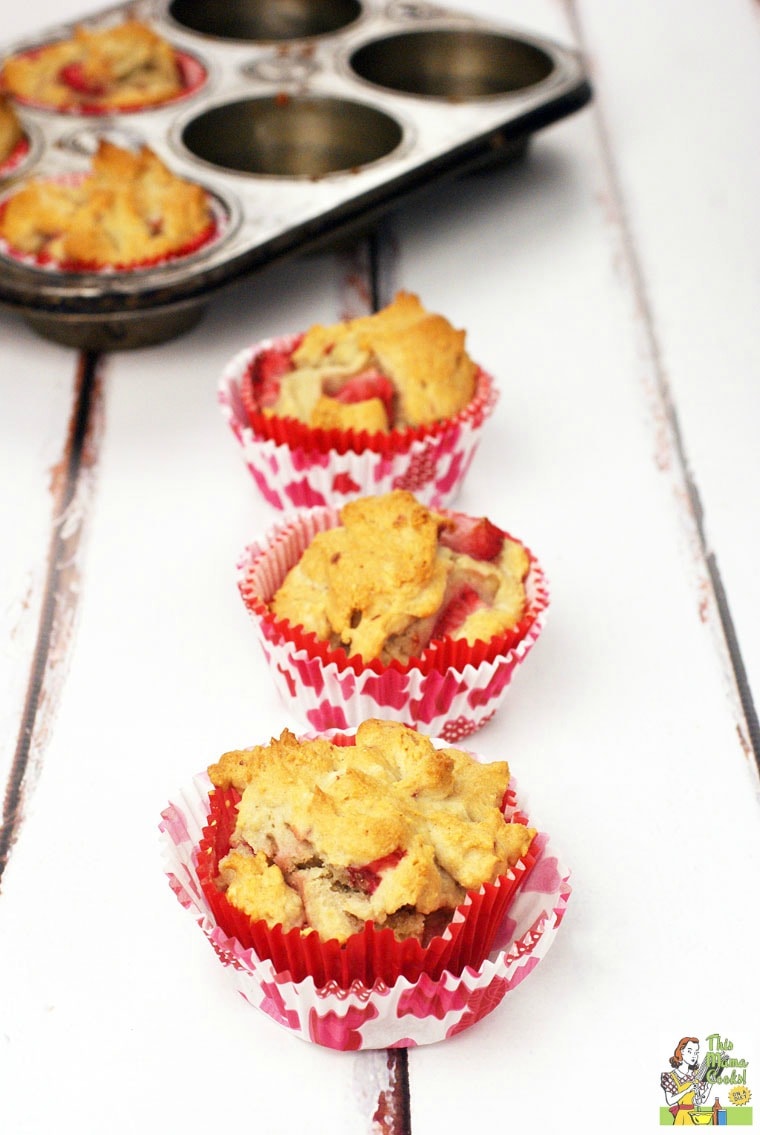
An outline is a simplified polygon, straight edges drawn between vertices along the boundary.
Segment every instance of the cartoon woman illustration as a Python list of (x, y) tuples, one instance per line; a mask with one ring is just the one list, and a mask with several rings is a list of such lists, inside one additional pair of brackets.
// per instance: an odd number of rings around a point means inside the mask
[(703, 1079), (706, 1063), (699, 1067), (699, 1040), (695, 1037), (684, 1037), (679, 1042), (669, 1062), (673, 1071), (661, 1074), (661, 1083), (669, 1109), (674, 1117), (674, 1125), (692, 1125), (691, 1113), (697, 1105), (701, 1105), (709, 1095), (712, 1085)]

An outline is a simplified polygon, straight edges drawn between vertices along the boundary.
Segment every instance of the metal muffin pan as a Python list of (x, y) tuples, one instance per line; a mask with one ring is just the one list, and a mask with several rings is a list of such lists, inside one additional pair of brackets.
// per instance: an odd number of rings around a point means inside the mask
[(70, 35), (77, 23), (99, 28), (127, 17), (145, 20), (205, 73), (186, 96), (160, 107), (108, 115), (74, 114), (16, 104), (30, 143), (28, 158), (0, 183), (0, 201), (31, 176), (56, 177), (85, 170), (101, 136), (125, 146), (148, 145), (177, 173), (203, 184), (212, 195), (221, 223), (217, 239), (194, 255), (148, 269), (117, 273), (68, 273), (20, 261), (0, 251), (0, 303), (17, 310), (43, 335), (69, 345), (93, 349), (131, 348), (168, 339), (194, 325), (210, 299), (230, 283), (293, 253), (310, 250), (369, 225), (382, 213), (437, 179), (478, 168), (522, 152), (533, 132), (585, 106), (592, 93), (580, 55), (553, 42), (432, 4), (349, 0), (140, 0), (42, 31), (33, 39), (4, 46), (3, 58)]

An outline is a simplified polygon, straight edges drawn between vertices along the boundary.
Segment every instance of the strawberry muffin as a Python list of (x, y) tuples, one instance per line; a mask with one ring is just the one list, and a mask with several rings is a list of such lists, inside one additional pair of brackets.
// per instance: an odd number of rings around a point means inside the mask
[(309, 510), (274, 531), (263, 545), (251, 545), (240, 563), (239, 584), (243, 600), (252, 616), (281, 694), (315, 729), (354, 727), (370, 709), (454, 741), (484, 724), (497, 708), (514, 671), (539, 635), (549, 597), (542, 571), (528, 547), (485, 518), (429, 508), (404, 489), (351, 501), (340, 510)]
[(312, 428), (364, 430), (370, 433), (411, 426), (428, 425), (456, 415), (475, 394), (476, 367), (465, 350), (465, 332), (455, 329), (443, 316), (427, 312), (416, 295), (401, 291), (390, 305), (378, 313), (329, 326), (316, 325), (309, 329), (290, 354), (282, 352), (261, 360), (250, 384), (251, 395), (258, 382), (258, 402), (264, 416), (294, 419)]
[(244, 999), (301, 1038), (333, 1049), (352, 1050), (433, 1043), (463, 1031), (492, 1011), (509, 990), (530, 973), (552, 942), (569, 898), (568, 876), (543, 833), (538, 833), (521, 810), (506, 761), (488, 762), (396, 723), (369, 718), (352, 735), (336, 733), (298, 738), (287, 730), (267, 744), (226, 753), (164, 810), (161, 823), (171, 888), (200, 925)]
[(153, 151), (145, 146), (135, 153), (101, 139), (88, 175), (66, 179), (36, 178), (7, 198), (0, 210), (0, 238), (11, 256), (75, 271), (146, 266), (194, 252), (216, 234), (216, 221), (208, 193), (200, 186), (173, 174)]
[[(315, 934), (323, 945), (333, 941), (358, 952), (357, 934), (366, 938), (365, 929), (392, 931), (383, 979), (392, 982), (400, 971), (415, 978), (425, 963), (424, 950), (445, 930), (469, 893), (486, 885), (513, 890), (503, 878), (528, 852), (536, 831), (505, 818), (501, 808), (510, 779), (507, 762), (482, 764), (461, 750), (435, 748), (430, 739), (403, 725), (379, 720), (362, 722), (351, 745), (336, 745), (324, 738), (299, 739), (286, 730), (268, 745), (228, 753), (209, 769), (210, 782), (223, 793), (233, 789), (241, 796), (228, 848), (214, 867), (212, 899), (223, 894), (228, 905), (260, 928), (269, 953), (278, 949), (277, 940), (294, 929)], [(435, 946), (437, 962), (427, 972), (480, 963), (490, 947), (491, 909), (477, 935), (452, 963), (450, 947)], [(379, 974), (373, 966), (368, 973), (334, 972), (331, 977), (344, 983), (357, 975), (370, 986)], [(402, 959), (394, 944), (411, 939), (419, 946)], [(230, 930), (238, 932), (241, 920), (234, 916)], [(499, 896), (499, 910), (506, 909), (505, 893)], [(361, 956), (370, 955), (364, 941)]]
[(472, 360), (465, 346), (465, 332), (454, 328), (444, 316), (427, 311), (416, 295), (400, 291), (391, 304), (376, 313), (327, 326), (314, 325), (302, 335), (261, 343), (237, 356), (224, 373), (219, 398), (259, 488), (272, 505), (279, 508), (344, 502), (357, 496), (401, 487), (415, 491), (427, 503), (444, 504), (455, 496), (474, 454), (483, 424), (496, 403), (492, 379)]
[(30, 105), (63, 111), (86, 113), (95, 111), (99, 113), (136, 110), (165, 103), (185, 93), (186, 87), (177, 53), (169, 43), (149, 26), (137, 20), (127, 20), (114, 26), (93, 29), (78, 25), (70, 37), (13, 56), (5, 62), (0, 78), (3, 88), (15, 98)]

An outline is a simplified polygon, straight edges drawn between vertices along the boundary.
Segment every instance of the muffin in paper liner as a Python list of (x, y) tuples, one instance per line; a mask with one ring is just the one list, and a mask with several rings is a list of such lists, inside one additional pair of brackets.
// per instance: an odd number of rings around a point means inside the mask
[[(71, 99), (65, 106), (23, 94), (18, 91), (11, 92), (14, 101), (21, 106), (67, 116), (83, 116), (95, 118), (125, 114), (134, 115), (172, 106), (191, 97), (204, 87), (208, 80), (208, 72), (202, 61), (190, 52), (174, 47), (174, 55), (180, 87), (176, 92), (158, 101), (120, 105), (107, 105), (93, 96), (78, 99), (73, 88)], [(48, 47), (53, 45), (55, 41), (36, 45), (19, 53), (15, 58), (32, 60)]]
[[(4, 236), (0, 236), (0, 255), (17, 262), (43, 271), (106, 276), (120, 273), (124, 274), (148, 270), (204, 253), (226, 237), (230, 219), (222, 201), (206, 189), (206, 201), (209, 211), (208, 223), (204, 229), (183, 245), (154, 257), (148, 257), (127, 263), (115, 262), (106, 266), (76, 260), (59, 260), (46, 252), (28, 253), (13, 246)], [(64, 186), (80, 184), (87, 174), (78, 172), (62, 174), (48, 178), (41, 177), (36, 180)], [(6, 208), (20, 186), (16, 186), (0, 198), (0, 222)]]
[(270, 613), (269, 601), (315, 534), (340, 524), (339, 509), (327, 507), (304, 510), (282, 520), (263, 539), (248, 546), (238, 562), (238, 587), (258, 636), (275, 685), (285, 705), (315, 730), (354, 728), (365, 718), (381, 717), (414, 726), (454, 744), (486, 724), (501, 704), (515, 671), (540, 636), (549, 602), (548, 586), (542, 568), (528, 548), (530, 567), (526, 581), (527, 609), (518, 626), (486, 642), (468, 643), (444, 638), (404, 665), (394, 661), (387, 665), (375, 660), (365, 663), (357, 655), (347, 659), (346, 654)]
[[(544, 832), (536, 835), (532, 848), (534, 863), (489, 931), (493, 942), (487, 955), (478, 965), (466, 965), (458, 975), (446, 969), (434, 977), (424, 972), (413, 979), (401, 976), (390, 983), (378, 978), (371, 986), (357, 979), (344, 986), (331, 979), (319, 984), (311, 975), (295, 980), (292, 972), (263, 957), (221, 927), (209, 903), (198, 869), (198, 854), (207, 822), (211, 784), (205, 773), (198, 776), (162, 813), (160, 825), (166, 870), (171, 887), (182, 906), (192, 914), (233, 981), (235, 987), (249, 1003), (304, 1040), (341, 1051), (412, 1046), (435, 1043), (467, 1029), (496, 1008), (508, 992), (524, 980), (550, 948), (563, 917), (571, 891), (568, 870), (562, 866)], [(516, 788), (511, 781), (512, 800), (516, 808)]]
[(273, 508), (284, 510), (343, 503), (362, 495), (384, 493), (398, 487), (410, 490), (427, 506), (442, 507), (454, 500), (475, 455), (485, 421), (493, 413), (498, 397), (493, 378), (481, 368), (477, 369), (475, 396), (456, 416), (430, 425), (379, 432), (315, 429), (293, 419), (264, 415), (259, 407), (254, 378), (258, 361), (268, 353), (291, 355), (302, 338), (298, 335), (262, 341), (239, 352), (225, 367), (217, 393), (222, 411), (243, 452), (244, 460), (261, 494)]
[[(476, 967), (485, 959), (496, 928), (519, 886), (525, 881), (536, 862), (532, 846), (508, 872), (466, 897), (443, 932), (433, 936), (424, 947), (413, 937), (399, 942), (390, 929), (377, 930), (369, 924), (363, 932), (352, 935), (342, 947), (336, 940), (324, 942), (315, 934), (304, 935), (298, 928), (284, 934), (279, 926), (271, 928), (264, 922), (255, 922), (231, 904), (216, 885), (219, 862), (229, 850), (240, 797), (235, 790), (219, 791), (210, 792), (208, 817), (197, 852), (196, 867), (202, 889), (217, 923), (245, 948), (253, 948), (261, 959), (270, 959), (279, 973), (287, 969), (296, 982), (311, 976), (319, 988), (331, 981), (347, 989), (356, 979), (369, 986), (377, 979), (391, 985), (401, 977), (416, 981), (423, 973), (436, 980), (446, 970), (458, 977), (467, 965)], [(508, 791), (502, 809), (507, 818), (524, 824), (526, 818), (517, 810), (513, 793)]]

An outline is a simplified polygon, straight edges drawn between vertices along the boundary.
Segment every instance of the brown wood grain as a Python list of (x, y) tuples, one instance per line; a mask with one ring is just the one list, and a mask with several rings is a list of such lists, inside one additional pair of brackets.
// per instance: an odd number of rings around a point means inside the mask
[(4, 792), (2, 824), (0, 831), (0, 883), (23, 822), (26, 805), (41, 771), (45, 748), (67, 670), (78, 605), (82, 545), (89, 514), (102, 430), (102, 385), (99, 375), (99, 356), (82, 353), (78, 358), (70, 418), (62, 455), (51, 471), (51, 492), (53, 499), (51, 529), (39, 622), (12, 764)]

